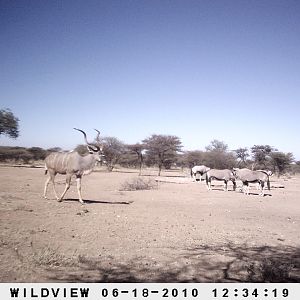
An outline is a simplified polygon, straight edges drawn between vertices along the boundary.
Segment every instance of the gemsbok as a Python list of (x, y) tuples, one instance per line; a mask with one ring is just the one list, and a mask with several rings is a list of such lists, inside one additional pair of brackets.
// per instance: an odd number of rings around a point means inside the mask
[(236, 179), (241, 180), (243, 184), (243, 188), (242, 189), (244, 193), (244, 194), (249, 195), (250, 191), (249, 183), (259, 183), (260, 191), (261, 191), (259, 195), (264, 196), (264, 189), (265, 181), (267, 184), (268, 190), (270, 190), (270, 182), (269, 177), (271, 173), (268, 171), (261, 170), (257, 171), (254, 171), (244, 168), (245, 169), (233, 168), (234, 176), (235, 175)]
[(193, 181), (197, 181), (197, 174), (201, 175), (200, 176), (200, 182), (202, 181), (202, 177), (206, 172), (210, 170), (210, 168), (205, 166), (206, 165), (198, 165), (200, 166), (195, 166), (191, 168), (191, 176), (193, 179)]
[[(46, 198), (48, 184), (51, 181), (53, 185), (53, 190), (56, 198), (59, 202), (63, 201), (63, 198), (70, 187), (71, 179), (74, 174), (76, 176), (77, 188), (80, 203), (84, 204), (81, 193), (81, 179), (83, 175), (90, 174), (93, 170), (97, 161), (101, 162), (102, 154), (102, 148), (95, 144), (92, 144), (87, 141), (87, 137), (85, 132), (80, 129), (74, 128), (74, 129), (83, 133), (84, 137), (89, 153), (89, 154), (85, 156), (81, 156), (77, 151), (72, 151), (67, 153), (57, 152), (52, 153), (47, 156), (45, 160), (45, 174), (49, 173), (49, 177), (46, 181), (44, 189), (44, 198)], [(62, 174), (66, 175), (66, 185), (64, 191), (59, 198), (57, 194), (55, 188), (55, 183), (54, 179), (57, 174)], [(95, 129), (98, 133), (96, 139), (98, 143), (100, 132)]]
[(223, 190), (226, 191), (228, 191), (228, 181), (232, 181), (233, 185), (233, 189), (235, 192), (236, 188), (236, 183), (234, 175), (232, 171), (228, 169), (221, 169), (223, 170), (216, 169), (212, 169), (206, 172), (206, 181), (207, 189), (210, 190), (211, 190), (211, 181), (212, 179), (225, 182), (224, 183), (224, 187)]

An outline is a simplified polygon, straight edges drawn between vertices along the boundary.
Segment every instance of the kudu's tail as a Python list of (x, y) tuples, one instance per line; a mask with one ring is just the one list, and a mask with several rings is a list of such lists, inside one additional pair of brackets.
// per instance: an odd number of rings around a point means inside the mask
[(45, 166), (45, 173), (44, 174), (46, 175), (48, 171), (46, 164)]

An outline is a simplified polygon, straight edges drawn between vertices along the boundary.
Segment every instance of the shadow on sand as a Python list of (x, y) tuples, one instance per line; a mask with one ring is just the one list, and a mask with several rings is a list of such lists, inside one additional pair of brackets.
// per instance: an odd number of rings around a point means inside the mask
[[(105, 201), (99, 200), (83, 199), (85, 205), (86, 204), (113, 204), (124, 205), (122, 204), (128, 205), (134, 202), (135, 201)], [(74, 198), (67, 198), (62, 201), (64, 202), (79, 202), (79, 200)]]
[(202, 245), (196, 248), (182, 250), (175, 257), (169, 258), (167, 262), (154, 262), (145, 258), (138, 258), (127, 261), (118, 261), (111, 256), (98, 258), (84, 257), (79, 256), (77, 266), (71, 269), (66, 267), (54, 270), (49, 274), (49, 279), (58, 282), (168, 282), (300, 282), (300, 249), (295, 247), (288, 246), (288, 247), (281, 246), (275, 247), (266, 246), (256, 247), (250, 247), (246, 245), (238, 245), (229, 243), (219, 246), (214, 246)]

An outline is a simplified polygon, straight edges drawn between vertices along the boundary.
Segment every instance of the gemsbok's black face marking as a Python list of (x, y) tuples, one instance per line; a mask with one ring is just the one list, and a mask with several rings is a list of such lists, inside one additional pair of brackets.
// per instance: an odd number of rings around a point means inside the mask
[[(74, 151), (67, 153), (52, 153), (46, 157), (45, 162), (46, 173), (49, 172), (49, 177), (45, 184), (44, 192), (44, 196), (46, 199), (47, 188), (50, 181), (52, 182), (53, 186), (53, 190), (57, 200), (62, 201), (65, 194), (70, 187), (71, 178), (74, 174), (76, 177), (77, 185), (77, 189), (80, 203), (84, 203), (82, 199), (81, 190), (81, 178), (83, 175), (91, 173), (97, 161), (102, 161), (102, 150), (98, 145), (89, 143), (87, 139), (86, 135), (84, 131), (80, 129), (74, 128), (76, 130), (82, 132), (89, 151), (89, 154), (85, 156), (81, 156), (78, 152)], [(58, 197), (55, 188), (55, 183), (54, 181), (56, 174), (66, 174), (66, 184), (65, 189), (60, 197)], [(96, 140), (98, 143), (100, 133), (97, 129), (97, 135)]]

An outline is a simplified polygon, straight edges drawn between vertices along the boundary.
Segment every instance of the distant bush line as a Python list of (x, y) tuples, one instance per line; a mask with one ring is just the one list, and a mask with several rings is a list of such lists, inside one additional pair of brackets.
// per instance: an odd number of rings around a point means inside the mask
[[(215, 140), (207, 147), (205, 151), (198, 150), (192, 151), (172, 151), (166, 152), (163, 161), (158, 161), (155, 151), (147, 150), (150, 146), (144, 144), (126, 145), (119, 141), (110, 144), (104, 148), (105, 164), (108, 170), (112, 171), (114, 167), (119, 166), (126, 168), (135, 168), (140, 171), (145, 167), (156, 167), (166, 169), (190, 168), (196, 165), (205, 165), (211, 168), (221, 169), (237, 167), (243, 168), (246, 167), (252, 169), (268, 169), (279, 175), (287, 173), (291, 174), (300, 173), (300, 161), (295, 161), (291, 153), (282, 153), (267, 145), (261, 146), (254, 145), (251, 149), (251, 156), (247, 148), (241, 148), (230, 152), (227, 145), (219, 141)], [(63, 151), (61, 148), (57, 147), (48, 149), (44, 149), (39, 147), (18, 147), (0, 146), (0, 163), (25, 164), (33, 164), (41, 163), (49, 153)], [(86, 146), (82, 145), (78, 145), (75, 150), (82, 155), (87, 155)], [(159, 151), (159, 145), (157, 151)]]

